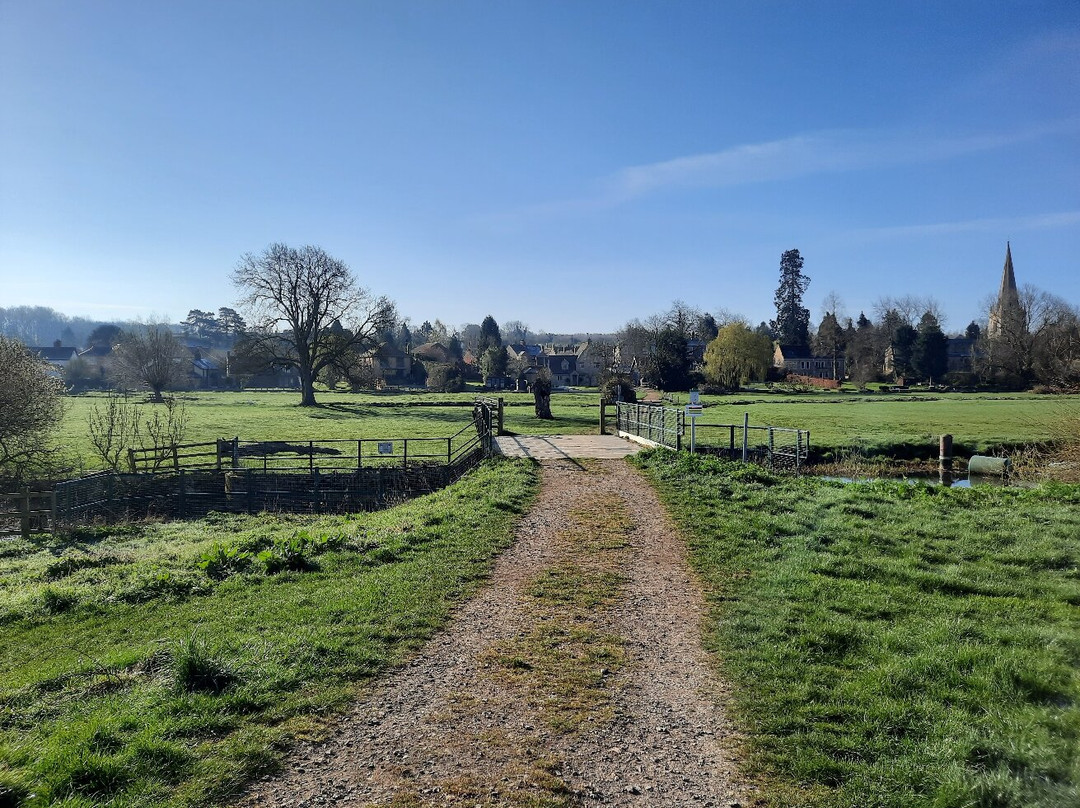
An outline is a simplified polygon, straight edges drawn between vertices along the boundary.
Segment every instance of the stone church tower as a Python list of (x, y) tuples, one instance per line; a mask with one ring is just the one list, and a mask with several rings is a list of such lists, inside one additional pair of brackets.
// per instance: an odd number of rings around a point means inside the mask
[(1007, 241), (1007, 247), (1004, 266), (998, 298), (989, 313), (987, 335), (991, 338), (1000, 337), (1005, 334), (1020, 334), (1026, 332), (1026, 313), (1019, 299), (1015, 278), (1011, 253), (1011, 246)]

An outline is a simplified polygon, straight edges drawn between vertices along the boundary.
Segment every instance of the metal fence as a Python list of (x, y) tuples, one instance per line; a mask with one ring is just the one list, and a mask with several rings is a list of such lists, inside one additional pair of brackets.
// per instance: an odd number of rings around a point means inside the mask
[(303, 441), (249, 441), (238, 438), (205, 443), (158, 447), (130, 452), (130, 467), (137, 473), (190, 470), (259, 469), (263, 471), (348, 471), (365, 468), (393, 466), (408, 467), (411, 463), (426, 462), (451, 463), (463, 449), (478, 439), (476, 421), (451, 436), (431, 438), (391, 438), (315, 440)]
[(635, 437), (658, 446), (662, 446), (676, 450), (680, 450), (684, 431), (684, 410), (677, 408), (667, 407), (657, 404), (645, 404), (618, 402), (616, 417), (617, 429), (619, 433)]
[[(799, 472), (807, 463), (810, 445), (810, 431), (781, 427), (720, 424), (702, 424), (694, 422), (693, 447), (696, 452), (719, 455), (761, 464), (774, 468)], [(678, 450), (689, 447), (686, 437), (685, 413), (683, 409), (654, 404), (617, 403), (617, 428), (620, 433), (656, 445)]]
[(28, 506), (11, 509), (13, 515), (6, 519), (0, 510), (0, 530), (10, 529), (12, 533), (53, 532), (87, 525), (112, 523), (151, 516), (177, 518), (201, 516), (211, 511), (255, 513), (270, 510), (301, 512), (340, 512), (381, 509), (447, 486), (491, 454), (491, 414), (477, 418), (450, 437), (284, 442), (221, 440), (212, 443), (165, 447), (140, 453), (134, 467), (146, 469), (140, 473), (105, 472), (63, 482), (37, 495), (49, 501), (33, 522), (23, 516)]
[(721, 424), (695, 424), (694, 429), (695, 452), (724, 456), (754, 462), (774, 468), (798, 471), (806, 465), (810, 444), (810, 432), (806, 430), (768, 426), (760, 426)]

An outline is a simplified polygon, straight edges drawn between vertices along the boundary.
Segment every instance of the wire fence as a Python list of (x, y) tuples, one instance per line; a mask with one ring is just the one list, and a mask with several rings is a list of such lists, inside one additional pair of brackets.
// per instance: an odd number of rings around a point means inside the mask
[(694, 429), (695, 452), (754, 462), (773, 468), (798, 472), (807, 464), (810, 446), (810, 431), (783, 427), (722, 424), (695, 424)]
[(677, 450), (691, 448), (696, 452), (728, 457), (761, 464), (773, 468), (798, 472), (807, 464), (810, 446), (810, 431), (801, 429), (743, 424), (702, 424), (692, 421), (693, 439), (688, 446), (686, 435), (686, 415), (684, 409), (654, 404), (617, 402), (617, 427), (620, 433), (654, 445)]
[(181, 518), (202, 516), (212, 511), (257, 513), (264, 511), (316, 512), (350, 512), (385, 508), (450, 485), (492, 453), (490, 412), (448, 437), (314, 441), (243, 441), (238, 438), (207, 443), (178, 445), (135, 451), (132, 466), (137, 473), (104, 472), (58, 483), (49, 490), (0, 495), (0, 535), (31, 535), (151, 517)]

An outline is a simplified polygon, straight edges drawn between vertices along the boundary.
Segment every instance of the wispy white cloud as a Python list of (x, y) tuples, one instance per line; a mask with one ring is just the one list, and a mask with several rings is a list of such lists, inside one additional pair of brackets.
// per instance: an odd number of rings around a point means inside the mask
[(969, 232), (1014, 232), (1076, 226), (1080, 224), (1080, 210), (1073, 210), (1018, 217), (993, 217), (949, 222), (861, 229), (854, 231), (853, 235), (869, 238), (878, 238), (947, 235)]
[(1053, 134), (1080, 130), (1080, 120), (1006, 133), (946, 137), (926, 135), (916, 132), (884, 132), (873, 130), (841, 130), (810, 133), (783, 139), (740, 145), (718, 151), (625, 168), (606, 181), (605, 188), (609, 202), (626, 201), (669, 188), (684, 187), (723, 187), (791, 179), (822, 173), (849, 171), (941, 160), (1000, 148)]
[(719, 188), (796, 179), (812, 175), (865, 170), (938, 161), (994, 150), (1055, 135), (1080, 133), (1080, 119), (1065, 120), (1008, 132), (944, 136), (919, 131), (833, 130), (806, 133), (780, 139), (736, 145), (718, 151), (684, 156), (624, 168), (594, 182), (592, 192), (575, 197), (547, 202), (480, 218), (487, 226), (513, 228), (530, 220), (580, 215), (610, 209), (653, 195), (689, 188)]

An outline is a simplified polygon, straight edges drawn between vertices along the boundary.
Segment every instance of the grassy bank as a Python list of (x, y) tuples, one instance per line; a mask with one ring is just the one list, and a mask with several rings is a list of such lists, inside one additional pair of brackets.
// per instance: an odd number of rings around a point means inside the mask
[(1032, 489), (949, 489), (893, 483), (846, 485), (814, 479), (783, 479), (758, 468), (654, 452), (641, 458), (690, 541), (692, 561), (705, 581), (713, 609), (708, 642), (734, 689), (738, 716), (750, 735), (751, 760), (773, 806), (931, 807), (992, 806), (1060, 808), (1080, 801), (1080, 487), (1059, 485)]
[(204, 521), (142, 524), (82, 534), (67, 542), (10, 540), (0, 543), (0, 806), (200, 806), (222, 799), (257, 772), (272, 768), (288, 738), (316, 730), (323, 717), (342, 707), (366, 680), (406, 656), (444, 622), (453, 604), (470, 592), (489, 569), (493, 556), (509, 542), (515, 521), (531, 499), (538, 481), (534, 467), (522, 461), (486, 464), (448, 489), (382, 513), (327, 517), (214, 515)]

